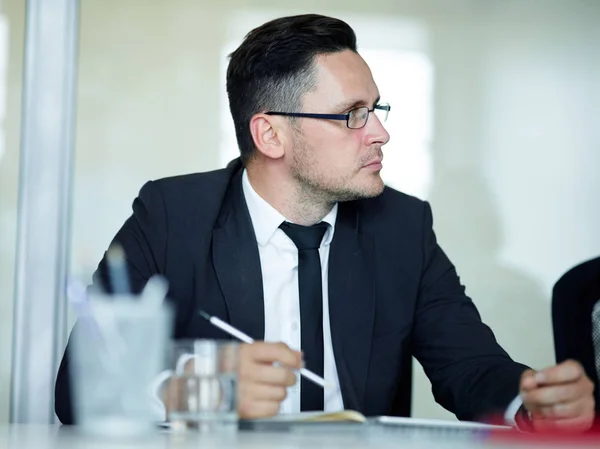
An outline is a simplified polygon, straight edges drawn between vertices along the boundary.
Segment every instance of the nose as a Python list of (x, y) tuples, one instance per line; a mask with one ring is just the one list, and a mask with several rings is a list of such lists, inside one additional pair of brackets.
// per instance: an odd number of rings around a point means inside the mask
[(367, 122), (365, 126), (365, 143), (367, 146), (378, 145), (384, 145), (390, 140), (390, 136), (377, 115), (373, 112), (370, 112)]

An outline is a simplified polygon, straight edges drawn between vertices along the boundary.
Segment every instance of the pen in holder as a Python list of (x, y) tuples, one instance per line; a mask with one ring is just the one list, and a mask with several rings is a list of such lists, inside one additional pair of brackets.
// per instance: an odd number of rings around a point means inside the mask
[(123, 293), (110, 295), (93, 288), (87, 290), (81, 284), (71, 281), (68, 286), (69, 299), (76, 309), (79, 319), (71, 337), (70, 350), (74, 413), (76, 422), (84, 432), (107, 436), (144, 434), (154, 427), (156, 418), (153, 408), (153, 392), (149, 389), (154, 378), (163, 366), (166, 347), (172, 324), (172, 312), (164, 299), (167, 292), (166, 281), (160, 277), (153, 277), (147, 283), (141, 294)]

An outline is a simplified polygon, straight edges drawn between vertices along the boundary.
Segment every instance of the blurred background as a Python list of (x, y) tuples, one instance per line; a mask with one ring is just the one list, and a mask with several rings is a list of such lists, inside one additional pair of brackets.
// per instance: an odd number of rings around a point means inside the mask
[[(600, 254), (600, 0), (353, 0), (303, 1), (300, 8), (280, 1), (206, 0), (86, 0), (81, 2), (69, 272), (87, 281), (115, 232), (131, 212), (131, 202), (147, 179), (219, 168), (238, 155), (225, 93), (226, 56), (250, 29), (276, 16), (309, 12), (333, 15), (346, 20), (357, 32), (360, 51), (371, 66), (383, 100), (393, 104), (387, 127), (392, 137), (385, 149), (384, 178), (390, 186), (432, 202), (435, 228), (440, 242), (456, 265), (467, 291), (504, 348), (516, 359), (539, 369), (554, 363), (550, 315), (550, 297), (553, 284), (571, 266)], [(7, 422), (10, 386), (18, 199), (21, 106), (26, 2), (22, 0), (0, 0), (0, 422)], [(413, 400), (413, 416), (451, 419), (451, 415), (434, 403), (428, 381), (417, 364)]]

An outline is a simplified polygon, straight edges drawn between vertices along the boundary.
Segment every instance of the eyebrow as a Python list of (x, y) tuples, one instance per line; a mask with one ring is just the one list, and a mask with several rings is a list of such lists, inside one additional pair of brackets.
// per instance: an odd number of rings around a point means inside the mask
[[(339, 111), (344, 111), (351, 110), (355, 108), (368, 105), (368, 102), (367, 102), (363, 100), (351, 100), (349, 101), (344, 101), (344, 102), (337, 105), (334, 110)], [(379, 102), (381, 98), (379, 94), (376, 99), (373, 103), (373, 106), (379, 103)]]

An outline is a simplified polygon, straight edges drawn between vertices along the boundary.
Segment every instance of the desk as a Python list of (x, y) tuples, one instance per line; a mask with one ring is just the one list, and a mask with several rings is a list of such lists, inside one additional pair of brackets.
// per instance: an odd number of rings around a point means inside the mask
[(443, 433), (409, 432), (405, 429), (382, 429), (363, 427), (333, 427), (321, 426), (310, 431), (306, 428), (285, 432), (253, 431), (241, 431), (234, 435), (200, 435), (190, 432), (179, 435), (158, 431), (138, 440), (102, 439), (82, 435), (75, 427), (23, 425), (0, 426), (0, 449), (136, 449), (140, 448), (149, 449), (210, 449), (214, 448), (231, 449), (327, 449), (331, 448), (350, 449), (368, 448), (421, 449), (443, 448), (454, 449), (495, 448), (532, 448), (599, 447), (598, 441), (573, 445), (562, 442), (528, 445), (520, 442), (490, 441), (483, 438), (469, 439), (464, 436), (452, 437)]

